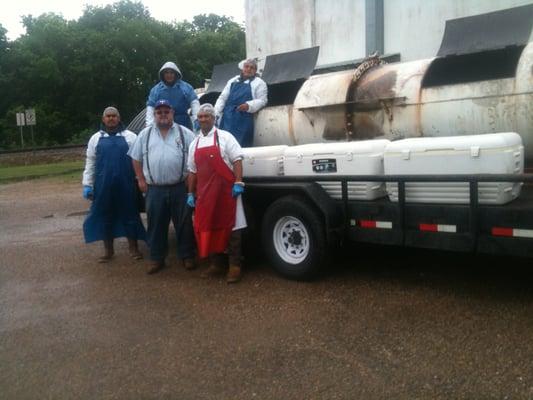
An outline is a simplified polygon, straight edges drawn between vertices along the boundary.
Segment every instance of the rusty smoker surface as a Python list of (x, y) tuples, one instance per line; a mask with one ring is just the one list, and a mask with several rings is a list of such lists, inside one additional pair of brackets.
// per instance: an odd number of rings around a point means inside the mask
[(383, 138), (392, 140), (421, 136), (451, 136), (512, 131), (521, 134), (526, 150), (526, 160), (533, 160), (533, 43), (529, 43), (522, 52), (518, 61), (515, 76), (489, 80), (424, 87), (424, 79), (436, 58), (376, 66), (368, 70), (354, 84), (352, 80), (354, 71), (344, 71), (312, 76), (304, 82), (295, 99), (294, 104), (270, 107), (260, 111), (256, 117), (255, 146), (285, 144), (292, 145), (318, 142)]

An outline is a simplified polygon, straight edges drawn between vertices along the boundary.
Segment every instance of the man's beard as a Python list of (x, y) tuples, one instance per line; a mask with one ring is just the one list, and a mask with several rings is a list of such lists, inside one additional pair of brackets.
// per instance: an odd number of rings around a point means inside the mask
[(205, 135), (207, 135), (212, 129), (214, 125), (213, 125), (209, 127), (206, 127), (205, 129), (201, 126), (200, 125), (201, 132)]
[(157, 122), (158, 129), (159, 128), (171, 128), (173, 123), (173, 121), (171, 120), (167, 122)]

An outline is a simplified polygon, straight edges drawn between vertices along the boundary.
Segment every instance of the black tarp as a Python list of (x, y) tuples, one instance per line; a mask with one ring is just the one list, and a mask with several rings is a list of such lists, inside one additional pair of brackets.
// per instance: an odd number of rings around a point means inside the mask
[(222, 64), (214, 66), (210, 82), (205, 94), (212, 92), (221, 92), (225, 86), (228, 80), (235, 76), (240, 74), (240, 70), (237, 62)]
[(209, 103), (214, 104), (216, 100), (224, 88), (229, 79), (233, 78), (235, 76), (240, 74), (240, 70), (237, 62), (232, 62), (234, 63), (221, 64), (214, 66), (210, 82), (208, 87), (206, 91), (200, 98), (200, 104)]
[(450, 20), (446, 21), (445, 30), (440, 48), (437, 55), (443, 57), (454, 55), (463, 55), (501, 49), (512, 46), (524, 46), (528, 43), (533, 23), (533, 4), (484, 14)]
[(290, 52), (266, 56), (262, 79), (269, 85), (306, 79), (311, 75), (316, 65), (319, 51), (319, 46)]
[[(269, 92), (269, 105), (289, 104), (293, 102), (297, 92), (305, 80), (313, 73), (318, 58), (319, 50), (319, 46), (310, 48), (267, 56), (265, 62), (261, 78), (267, 83)], [(214, 104), (229, 79), (240, 73), (237, 63), (216, 65), (213, 69), (211, 81), (206, 92), (200, 99), (200, 104), (209, 103)]]

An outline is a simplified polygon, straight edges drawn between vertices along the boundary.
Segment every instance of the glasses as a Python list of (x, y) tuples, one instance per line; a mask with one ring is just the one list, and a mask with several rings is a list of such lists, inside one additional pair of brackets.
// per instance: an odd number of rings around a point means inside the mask
[(168, 110), (157, 110), (156, 113), (158, 115), (163, 115), (161, 114), (165, 115), (170, 114), (170, 111)]

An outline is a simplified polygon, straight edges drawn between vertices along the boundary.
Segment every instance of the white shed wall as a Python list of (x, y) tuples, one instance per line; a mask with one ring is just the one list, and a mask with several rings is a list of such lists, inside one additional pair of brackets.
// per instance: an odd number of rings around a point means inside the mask
[(384, 0), (384, 54), (401, 53), (401, 61), (407, 61), (432, 57), (436, 55), (439, 49), (444, 32), (446, 20), (481, 14), (524, 5), (531, 4), (532, 0), (404, 0)]
[[(318, 66), (358, 59), (366, 56), (365, 39), (365, 0), (245, 0), (246, 22), (246, 42), (247, 56), (262, 59), (269, 55), (320, 45)], [(436, 55), (443, 36), (446, 20), (489, 12), (533, 3), (533, 0), (384, 0), (384, 54), (401, 53), (401, 61), (406, 61), (432, 57)]]
[(314, 20), (313, 0), (247, 0), (245, 4), (246, 26), (246, 49), (248, 58), (256, 57), (262, 60), (268, 55), (292, 51), (313, 46), (312, 35)]
[(316, 20), (316, 39), (315, 44), (320, 46), (319, 58), (317, 64), (322, 65), (358, 59), (365, 56), (365, 4), (364, 0), (315, 0)]

